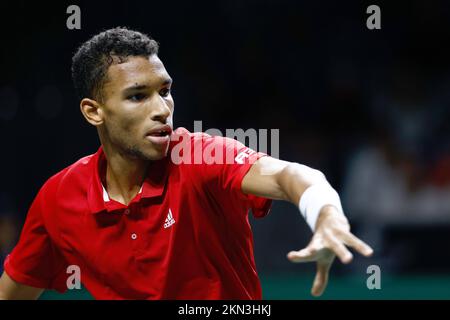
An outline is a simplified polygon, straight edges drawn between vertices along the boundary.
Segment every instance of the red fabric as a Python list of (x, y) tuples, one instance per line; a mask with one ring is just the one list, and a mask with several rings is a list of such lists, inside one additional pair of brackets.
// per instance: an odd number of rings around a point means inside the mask
[(236, 141), (228, 138), (212, 137), (202, 133), (190, 133), (182, 127), (173, 132), (180, 141), (171, 143), (169, 154), (182, 141), (190, 141), (191, 159), (198, 150), (207, 154), (213, 148), (217, 154), (221, 148), (233, 156), (231, 164), (175, 164), (170, 157), (152, 164), (142, 190), (127, 207), (113, 200), (104, 202), (101, 182), (106, 162), (102, 147), (94, 154), (81, 159), (48, 180), (40, 190), (29, 210), (19, 242), (5, 262), (4, 267), (10, 277), (22, 284), (43, 288), (52, 288), (62, 292), (66, 290), (67, 269), (68, 265), (78, 265), (81, 271), (81, 282), (95, 299), (262, 299), (262, 293), (254, 261), (252, 234), (248, 218), (250, 208), (256, 217), (267, 215), (271, 204), (271, 200), (243, 194), (240, 183), (254, 161), (264, 155), (252, 151)]

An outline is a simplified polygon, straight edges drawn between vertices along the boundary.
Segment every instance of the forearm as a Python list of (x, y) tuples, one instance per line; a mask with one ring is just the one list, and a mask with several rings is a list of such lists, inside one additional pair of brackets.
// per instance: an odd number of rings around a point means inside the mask
[(348, 223), (344, 215), (339, 196), (335, 189), (329, 184), (324, 174), (318, 170), (313, 169), (306, 166), (294, 163), (289, 163), (284, 169), (280, 171), (277, 179), (279, 187), (284, 195), (286, 201), (289, 201), (299, 207), (302, 214), (314, 232), (322, 223), (324, 217), (330, 215), (344, 223)]
[(327, 181), (324, 175), (319, 171), (297, 163), (292, 163), (269, 157), (261, 157), (247, 173), (242, 182), (242, 189), (244, 193), (251, 194), (263, 197), (288, 201), (299, 207), (301, 213), (314, 233), (309, 245), (303, 250), (289, 252), (287, 257), (293, 262), (307, 262), (316, 261), (318, 269), (312, 292), (312, 294), (317, 296), (321, 294), (325, 288), (328, 280), (328, 273), (336, 254), (343, 263), (349, 263), (352, 258), (351, 252), (347, 250), (346, 245), (352, 247), (365, 256), (369, 256), (374, 252), (369, 246), (350, 233), (350, 225), (344, 215), (338, 194)]
[(301, 197), (307, 188), (314, 184), (323, 183), (328, 183), (324, 174), (320, 171), (301, 164), (290, 162), (284, 168), (277, 173), (275, 177), (278, 186), (283, 200), (288, 201), (298, 206)]
[[(318, 170), (296, 163), (284, 161), (268, 157), (263, 157), (256, 162), (244, 178), (242, 188), (244, 192), (263, 197), (288, 201), (299, 207), (302, 214), (312, 229), (315, 230), (319, 216), (322, 216), (322, 212), (329, 211), (335, 215), (343, 216), (339, 196), (328, 182), (323, 173)], [(333, 206), (335, 210), (325, 210), (328, 206)]]
[(262, 157), (255, 163), (244, 178), (242, 184), (242, 189), (244, 193), (251, 194), (271, 199), (288, 201), (298, 206), (300, 197), (307, 188), (313, 184), (322, 181), (326, 181), (325, 176), (319, 171), (297, 163), (285, 161), (270, 157)]

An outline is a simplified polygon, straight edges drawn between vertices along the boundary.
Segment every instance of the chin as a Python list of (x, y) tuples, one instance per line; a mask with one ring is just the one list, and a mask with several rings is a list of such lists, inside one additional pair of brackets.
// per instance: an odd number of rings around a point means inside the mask
[(146, 154), (149, 156), (145, 157), (149, 160), (155, 161), (165, 159), (163, 158), (167, 157), (168, 152), (168, 148), (163, 149), (165, 150), (157, 149), (155, 149), (148, 153)]
[(166, 159), (167, 153), (160, 153), (162, 154), (157, 154), (149, 158), (149, 160), (155, 161), (164, 159), (165, 157)]
[(127, 150), (128, 155), (132, 156), (130, 157), (141, 159), (147, 161), (155, 161), (160, 160), (166, 157), (168, 153), (168, 148), (160, 148), (156, 147), (150, 148), (138, 148), (134, 147), (136, 148), (131, 148)]

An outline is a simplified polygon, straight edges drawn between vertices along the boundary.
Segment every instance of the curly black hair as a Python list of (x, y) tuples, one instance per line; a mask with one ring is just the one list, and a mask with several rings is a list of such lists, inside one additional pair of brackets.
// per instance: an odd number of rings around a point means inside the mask
[(76, 92), (80, 99), (87, 98), (102, 100), (102, 88), (106, 81), (107, 70), (112, 63), (123, 63), (131, 56), (141, 56), (148, 57), (158, 53), (159, 45), (154, 39), (140, 32), (123, 27), (117, 27), (102, 32), (94, 36), (79, 47), (72, 59), (72, 78)]

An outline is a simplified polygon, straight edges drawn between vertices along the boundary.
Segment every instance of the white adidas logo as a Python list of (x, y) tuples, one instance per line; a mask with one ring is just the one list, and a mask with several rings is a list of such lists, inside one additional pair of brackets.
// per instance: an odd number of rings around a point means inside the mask
[(167, 217), (165, 221), (164, 228), (167, 228), (171, 226), (176, 222), (174, 218), (173, 219), (173, 215), (171, 210), (170, 208), (167, 216)]

